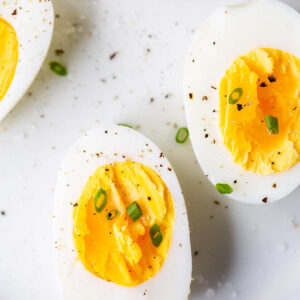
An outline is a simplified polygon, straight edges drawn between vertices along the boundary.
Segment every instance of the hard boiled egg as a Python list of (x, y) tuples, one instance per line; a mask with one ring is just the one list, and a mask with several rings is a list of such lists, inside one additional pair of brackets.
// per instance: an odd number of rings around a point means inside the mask
[(53, 29), (53, 9), (51, 1), (42, 0), (44, 1), (35, 0), (31, 1), (11, 0), (1, 1), (0, 12), (0, 111), (0, 121), (11, 110), (24, 94), (36, 76), (46, 56), (51, 40)]
[(254, 0), (240, 5), (221, 7), (210, 16), (198, 30), (189, 52), (185, 69), (184, 86), (186, 112), (192, 143), (199, 162), (204, 172), (221, 193), (227, 193), (236, 200), (251, 203), (265, 203), (280, 199), (295, 189), (300, 183), (300, 46), (299, 38), (300, 30), (300, 17), (297, 12), (282, 2), (275, 0)]
[(56, 191), (56, 201), (54, 217), (54, 240), (57, 271), (63, 299), (112, 299), (151, 299), (155, 300), (164, 299), (184, 300), (188, 297), (191, 278), (191, 254), (187, 213), (182, 193), (174, 171), (164, 154), (148, 139), (130, 128), (114, 125), (95, 129), (87, 133), (76, 143), (71, 148), (65, 158), (59, 173)]

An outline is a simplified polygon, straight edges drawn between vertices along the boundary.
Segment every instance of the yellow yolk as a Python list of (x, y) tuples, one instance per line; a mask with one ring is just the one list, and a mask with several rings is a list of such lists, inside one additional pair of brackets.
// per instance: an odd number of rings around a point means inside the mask
[(16, 34), (12, 26), (7, 22), (3, 19), (0, 18), (0, 101), (2, 100), (6, 93), (13, 79), (15, 73), (18, 60), (18, 42)]
[[(165, 260), (170, 247), (174, 217), (174, 210), (172, 197), (167, 187), (159, 175), (149, 167), (136, 162), (126, 161), (100, 167), (90, 178), (83, 190), (80, 198), (74, 209), (74, 227), (73, 236), (79, 257), (86, 269), (100, 278), (125, 286), (135, 286), (153, 277), (161, 268)], [(95, 209), (94, 198), (101, 187), (107, 193), (107, 203), (103, 212), (97, 213)], [(128, 215), (126, 209), (133, 201), (137, 202), (142, 212), (142, 216), (134, 223)], [(159, 225), (163, 238), (161, 243), (157, 248), (153, 244), (149, 232), (153, 224)], [(118, 209), (119, 214), (111, 220), (106, 219), (109, 211)], [(105, 198), (101, 196), (98, 207)]]
[[(231, 153), (235, 162), (245, 169), (260, 174), (267, 175), (277, 172), (281, 172), (290, 168), (300, 161), (300, 59), (284, 51), (272, 49), (254, 49), (245, 56), (236, 59), (226, 73), (220, 84), (220, 127), (224, 143)], [(270, 134), (265, 119), (265, 115), (270, 115), (278, 119), (279, 134)], [(232, 93), (233, 99), (238, 99), (239, 94), (232, 92), (237, 88), (242, 88), (242, 95), (236, 104), (229, 104), (229, 98)]]

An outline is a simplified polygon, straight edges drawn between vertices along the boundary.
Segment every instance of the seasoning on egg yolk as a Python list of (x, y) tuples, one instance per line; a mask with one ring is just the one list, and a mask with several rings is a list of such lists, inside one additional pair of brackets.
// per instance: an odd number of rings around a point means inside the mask
[[(287, 170), (299, 162), (300, 158), (300, 59), (284, 51), (273, 49), (254, 49), (245, 56), (236, 59), (226, 73), (220, 84), (220, 127), (224, 143), (231, 153), (235, 162), (245, 169), (259, 174), (266, 175)], [(229, 104), (229, 97), (236, 88), (242, 89), (242, 94), (237, 103)], [(271, 133), (265, 121), (267, 116), (271, 116), (278, 124), (278, 129)], [(235, 94), (233, 98), (238, 98), (239, 94)]]
[[(87, 270), (100, 278), (125, 286), (135, 286), (153, 277), (161, 268), (168, 253), (171, 241), (174, 218), (174, 212), (172, 196), (163, 180), (154, 170), (142, 164), (130, 161), (126, 161), (100, 167), (95, 172), (89, 179), (74, 210), (73, 218), (74, 222), (73, 235), (76, 248), (80, 259)], [(94, 199), (100, 188), (106, 191), (107, 202), (105, 207), (101, 213), (96, 213)], [(128, 215), (126, 208), (136, 200), (143, 213), (134, 223)], [(155, 223), (159, 226), (163, 239), (160, 245), (156, 247), (151, 240), (150, 229)], [(115, 209), (119, 212), (111, 221), (107, 217), (107, 213)], [(103, 204), (104, 197), (98, 199), (98, 205)]]
[(11, 25), (7, 22), (4, 19), (0, 18), (0, 101), (2, 100), (6, 93), (14, 77), (18, 60), (18, 42), (16, 33)]

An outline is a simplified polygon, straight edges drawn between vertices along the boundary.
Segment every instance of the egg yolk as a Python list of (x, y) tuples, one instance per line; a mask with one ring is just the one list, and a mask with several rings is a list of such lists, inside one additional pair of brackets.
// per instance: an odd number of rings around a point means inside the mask
[[(174, 210), (172, 197), (166, 185), (159, 175), (149, 167), (142, 164), (130, 161), (126, 161), (100, 167), (95, 172), (89, 179), (83, 190), (80, 198), (74, 207), (74, 213), (73, 218), (74, 222), (73, 233), (76, 248), (80, 259), (87, 270), (100, 278), (125, 286), (135, 286), (153, 277), (161, 268), (168, 253), (171, 241), (174, 218)], [(150, 235), (150, 229), (154, 224), (158, 225), (163, 238), (161, 244), (155, 246)], [(127, 209), (135, 200), (143, 214), (134, 222), (128, 214)], [(106, 202), (105, 208), (101, 212), (97, 212), (95, 208), (95, 197), (100, 189), (107, 194), (100, 196), (98, 206)]]
[[(299, 162), (300, 144), (300, 59), (284, 51), (273, 49), (254, 49), (245, 56), (237, 58), (232, 64), (221, 81), (219, 93), (220, 97), (220, 127), (224, 143), (231, 153), (234, 161), (247, 170), (264, 175), (285, 171)], [(267, 118), (272, 118), (273, 122), (268, 121)]]
[(16, 33), (11, 25), (7, 22), (4, 19), (0, 18), (0, 101), (2, 100), (6, 93), (14, 77), (18, 60), (18, 42)]

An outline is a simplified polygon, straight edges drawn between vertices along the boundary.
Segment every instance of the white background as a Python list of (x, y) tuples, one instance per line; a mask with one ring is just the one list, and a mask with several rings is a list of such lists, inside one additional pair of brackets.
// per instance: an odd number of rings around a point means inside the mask
[[(64, 154), (70, 145), (85, 131), (105, 122), (131, 124), (155, 142), (166, 154), (178, 175), (188, 208), (191, 231), (192, 252), (198, 251), (198, 255), (193, 255), (193, 280), (190, 299), (300, 300), (300, 188), (285, 199), (273, 204), (255, 206), (238, 203), (218, 194), (202, 173), (196, 161), (190, 142), (180, 146), (174, 140), (176, 132), (175, 123), (179, 126), (185, 126), (182, 91), (182, 76), (184, 60), (194, 31), (212, 10), (227, 2), (223, 0), (125, 0), (58, 0), (54, 3), (57, 15), (52, 46), (42, 70), (26, 96), (0, 125), (0, 211), (5, 211), (5, 215), (0, 215), (0, 300), (36, 299), (51, 300), (58, 296), (53, 267), (52, 254), (54, 250), (51, 233), (54, 196), (57, 172)], [(59, 77), (49, 71), (48, 62), (53, 60), (59, 61), (67, 66), (69, 74), (66, 78)], [(285, 1), (300, 11), (300, 0)], [(56, 49), (64, 49), (64, 54), (58, 57), (54, 54)], [(113, 60), (108, 59), (113, 52), (118, 52)], [(215, 205), (214, 200), (220, 201), (220, 205)]]

